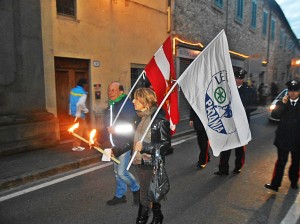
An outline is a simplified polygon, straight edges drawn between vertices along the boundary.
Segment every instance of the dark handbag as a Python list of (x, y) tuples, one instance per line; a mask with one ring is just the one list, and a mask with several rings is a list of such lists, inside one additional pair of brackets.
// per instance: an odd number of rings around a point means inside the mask
[(148, 197), (149, 201), (154, 202), (158, 202), (162, 200), (162, 199), (166, 199), (166, 195), (169, 191), (170, 189), (170, 184), (168, 176), (166, 170), (164, 166), (163, 160), (161, 158), (157, 158), (157, 160), (156, 164), (153, 169), (153, 174), (151, 178), (150, 184), (148, 190)]

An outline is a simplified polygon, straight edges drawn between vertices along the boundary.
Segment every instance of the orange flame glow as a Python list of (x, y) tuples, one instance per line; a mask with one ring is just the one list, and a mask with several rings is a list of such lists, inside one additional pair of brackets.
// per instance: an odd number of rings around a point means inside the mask
[(95, 135), (96, 133), (96, 129), (93, 129), (90, 133), (90, 137), (89, 144), (92, 145), (95, 143), (94, 140)]
[(75, 129), (77, 129), (79, 126), (79, 122), (77, 123), (75, 123), (72, 127), (68, 129), (68, 133), (69, 132), (73, 133)]

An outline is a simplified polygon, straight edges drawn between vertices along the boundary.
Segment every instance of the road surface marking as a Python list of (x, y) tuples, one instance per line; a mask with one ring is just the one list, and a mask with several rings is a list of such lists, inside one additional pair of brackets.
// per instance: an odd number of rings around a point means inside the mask
[(108, 163), (102, 164), (85, 170), (59, 178), (42, 184), (19, 191), (16, 192), (11, 194), (5, 195), (7, 196), (0, 197), (0, 202), (16, 197), (33, 191), (49, 186), (66, 180), (82, 175), (99, 169), (112, 165), (112, 161)]
[[(45, 187), (50, 186), (63, 181), (82, 175), (111, 165), (114, 163), (110, 162), (108, 163), (107, 163), (92, 167), (69, 175), (62, 177), (56, 179), (42, 184), (37, 185), (33, 187), (27, 188), (23, 190), (19, 191), (0, 197), (0, 202), (5, 201), (12, 198), (17, 197), (24, 194), (29, 193), (33, 191), (38, 190)], [(180, 140), (173, 143), (172, 142), (172, 146), (174, 146), (182, 143), (191, 139), (195, 138), (195, 136), (187, 138), (183, 139), (185, 140)]]
[(300, 219), (299, 217), (300, 211), (300, 193), (298, 193), (298, 195), (295, 201), (289, 210), (287, 214), (283, 220), (282, 220), (280, 224), (296, 224), (298, 219)]

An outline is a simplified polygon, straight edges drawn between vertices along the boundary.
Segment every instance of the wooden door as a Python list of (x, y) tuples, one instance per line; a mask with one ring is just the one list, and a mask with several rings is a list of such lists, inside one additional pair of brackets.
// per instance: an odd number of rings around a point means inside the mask
[[(55, 70), (56, 92), (57, 111), (58, 121), (59, 119), (60, 135), (61, 141), (69, 140), (72, 136), (66, 132), (72, 126), (74, 122), (74, 118), (69, 115), (69, 97), (71, 89), (75, 87), (77, 83), (80, 78), (84, 78), (88, 79), (89, 60), (85, 60), (66, 58), (60, 58), (58, 56), (55, 60)], [(89, 100), (87, 100), (87, 106), (89, 109)], [(88, 91), (89, 87), (85, 90)]]

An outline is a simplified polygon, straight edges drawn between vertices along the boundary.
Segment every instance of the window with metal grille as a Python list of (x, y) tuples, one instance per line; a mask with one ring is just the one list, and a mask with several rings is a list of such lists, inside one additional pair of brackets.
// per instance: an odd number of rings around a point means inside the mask
[(57, 12), (58, 14), (65, 15), (73, 17), (77, 16), (76, 15), (76, 0), (56, 0)]

